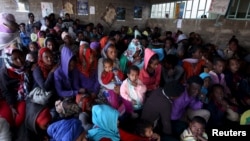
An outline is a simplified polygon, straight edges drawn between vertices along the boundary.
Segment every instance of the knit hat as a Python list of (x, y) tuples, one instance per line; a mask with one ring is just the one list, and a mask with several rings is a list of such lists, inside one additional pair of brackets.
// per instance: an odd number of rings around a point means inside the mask
[(204, 81), (204, 79), (209, 77), (210, 78), (211, 77), (209, 73), (204, 72), (199, 75)]
[(164, 58), (165, 57), (164, 50), (163, 48), (152, 48), (152, 49), (158, 56), (160, 61), (162, 61)]
[(38, 38), (37, 34), (33, 33), (31, 33), (30, 37), (32, 42), (36, 42), (38, 39)]
[(10, 127), (8, 123), (4, 118), (0, 117), (0, 140), (3, 141), (11, 141), (11, 136)]
[(167, 96), (172, 97), (177, 97), (181, 95), (184, 90), (185, 90), (183, 85), (181, 85), (178, 81), (174, 81), (172, 82), (166, 83), (163, 88), (164, 91)]
[(240, 125), (250, 125), (250, 110), (247, 110), (241, 115), (240, 120)]
[(6, 13), (2, 12), (1, 14), (0, 12), (0, 32), (11, 33), (13, 33), (17, 31), (18, 29), (18, 23), (17, 25), (16, 20), (14, 16), (15, 15), (9, 14), (11, 13)]
[(36, 123), (38, 126), (39, 127), (42, 129), (43, 129), (48, 126), (51, 120), (52, 120), (52, 116), (51, 116), (49, 108), (44, 108), (38, 115), (36, 121)]
[(137, 38), (137, 36), (141, 36), (141, 33), (137, 30), (135, 30), (134, 33), (134, 38)]
[(62, 32), (61, 37), (62, 41), (68, 34), (69, 36), (69, 33), (64, 31), (65, 32)]
[(100, 47), (100, 43), (96, 41), (92, 42), (91, 41), (90, 48), (94, 50), (99, 48)]
[(183, 40), (188, 39), (186, 35), (184, 34), (180, 34), (177, 39), (177, 43)]
[(14, 15), (10, 14), (11, 13), (6, 13), (2, 12), (1, 14), (0, 12), (0, 50), (4, 48), (9, 46), (11, 44), (15, 42), (20, 42), (19, 37), (19, 33), (17, 32), (18, 30), (18, 24), (16, 22)]

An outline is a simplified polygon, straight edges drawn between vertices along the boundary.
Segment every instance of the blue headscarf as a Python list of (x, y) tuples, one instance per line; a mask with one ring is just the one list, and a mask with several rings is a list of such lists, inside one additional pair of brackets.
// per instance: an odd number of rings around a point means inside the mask
[(97, 105), (93, 106), (92, 111), (92, 120), (94, 124), (94, 127), (88, 131), (88, 137), (90, 140), (91, 141), (98, 141), (102, 139), (103, 138), (108, 138), (112, 140), (113, 141), (120, 141), (120, 137), (118, 127), (118, 120), (119, 112), (115, 109), (107, 105), (103, 105), (105, 104), (101, 105)]

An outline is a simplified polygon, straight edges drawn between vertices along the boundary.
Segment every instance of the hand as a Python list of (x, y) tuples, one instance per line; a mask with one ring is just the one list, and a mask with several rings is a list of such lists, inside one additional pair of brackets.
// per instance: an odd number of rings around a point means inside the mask
[(133, 99), (132, 102), (133, 105), (136, 105), (137, 104), (136, 100)]
[(84, 88), (80, 88), (78, 92), (81, 94), (84, 94), (86, 90)]
[(117, 94), (120, 94), (120, 86), (115, 86), (114, 88), (114, 92)]
[(58, 67), (60, 65), (56, 64), (51, 70), (50, 72), (54, 72)]
[(154, 133), (153, 132), (152, 139), (157, 139), (155, 140), (160, 141), (160, 136), (158, 134)]
[(171, 68), (168, 72), (168, 76), (170, 76), (174, 75), (174, 70), (172, 69)]
[(135, 81), (136, 82), (132, 81), (134, 82), (131, 81), (131, 84), (136, 87), (137, 86), (137, 82)]
[(202, 137), (203, 136), (198, 135), (197, 138), (198, 140), (202, 141), (206, 141), (208, 140)]
[(13, 107), (11, 108), (13, 117), (15, 120), (15, 118), (17, 115), (18, 114), (15, 108)]

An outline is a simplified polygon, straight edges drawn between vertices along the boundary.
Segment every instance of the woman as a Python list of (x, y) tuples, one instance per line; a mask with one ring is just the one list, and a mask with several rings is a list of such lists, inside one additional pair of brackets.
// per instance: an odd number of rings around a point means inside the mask
[(0, 72), (0, 87), (1, 91), (0, 110), (0, 115), (6, 119), (12, 127), (19, 127), (23, 122), (25, 118), (25, 105), (26, 107), (25, 100), (27, 93), (28, 95), (29, 89), (29, 83), (28, 85), (29, 80), (26, 73), (25, 74), (24, 65), (25, 59), (24, 54), (21, 50), (14, 48), (10, 47), (4, 50), (4, 58), (5, 66), (3, 66)]
[(127, 74), (127, 68), (130, 66), (135, 65), (139, 67), (140, 68), (142, 68), (144, 62), (143, 61), (143, 50), (142, 46), (139, 41), (138, 39), (133, 39), (130, 43), (127, 50), (121, 55), (120, 61), (120, 65), (121, 69), (124, 74)]
[(99, 100), (101, 100), (98, 102), (104, 103), (102, 102), (107, 103), (107, 101), (104, 95), (104, 93), (108, 91), (109, 90), (114, 90), (114, 92), (118, 94), (120, 91), (120, 86), (116, 85), (114, 84), (116, 83), (111, 82), (107, 84), (103, 84), (101, 78), (103, 70), (104, 70), (103, 65), (103, 60), (106, 58), (108, 58), (112, 60), (113, 62), (113, 67), (117, 69), (119, 69), (120, 68), (119, 63), (119, 61), (117, 57), (117, 52), (114, 44), (110, 42), (108, 42), (104, 48), (103, 48), (101, 53), (102, 55), (102, 56), (98, 61), (98, 80), (101, 86), (101, 89), (98, 95)]
[(90, 46), (89, 48), (89, 43), (85, 42), (81, 42), (81, 44), (79, 50), (79, 54), (77, 62), (77, 67), (78, 69), (81, 73), (80, 77), (82, 82), (81, 83), (82, 87), (83, 87), (86, 89), (87, 93), (91, 95), (93, 98), (98, 94), (100, 87), (100, 85), (97, 78), (97, 61), (95, 52), (91, 50)]
[[(54, 73), (57, 67), (57, 65), (55, 65), (53, 59), (53, 55), (52, 51), (48, 48), (42, 48), (39, 50), (38, 57), (38, 63), (37, 67), (33, 70), (34, 86), (35, 87), (33, 88), (38, 87), (46, 91), (46, 92), (50, 92), (48, 91), (55, 93), (54, 78)], [(54, 105), (55, 100), (56, 97), (52, 97), (54, 98), (54, 100), (50, 100), (50, 104), (53, 105)]]

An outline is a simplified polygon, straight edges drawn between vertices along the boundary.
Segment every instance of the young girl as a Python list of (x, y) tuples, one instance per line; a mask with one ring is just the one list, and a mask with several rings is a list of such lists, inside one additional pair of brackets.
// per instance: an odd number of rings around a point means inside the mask
[(226, 48), (222, 50), (217, 50), (218, 55), (222, 58), (226, 60), (227, 60), (233, 57), (239, 58), (240, 57), (238, 53), (237, 54), (239, 44), (238, 41), (238, 39), (234, 36), (233, 35), (231, 39), (230, 39)]
[[(214, 84), (213, 86), (212, 84), (211, 90), (209, 93), (209, 102), (206, 108), (210, 111), (210, 117), (208, 121), (208, 124), (209, 128), (213, 128), (220, 127), (224, 126), (228, 124), (227, 122), (230, 121), (237, 121), (238, 119), (238, 115), (235, 111), (237, 110), (237, 107), (229, 104), (228, 99), (227, 99), (224, 92), (224, 88), (222, 85), (218, 84)], [(230, 114), (231, 112), (231, 116)]]
[(159, 58), (157, 54), (155, 52), (148, 48), (145, 49), (145, 54), (144, 65), (142, 69), (140, 70), (139, 79), (146, 85), (147, 89), (147, 91), (151, 91), (159, 87), (161, 75), (161, 65), (159, 63)]
[(142, 107), (144, 100), (144, 95), (146, 91), (146, 87), (139, 79), (139, 71), (140, 71), (138, 67), (133, 65), (128, 70), (127, 74), (128, 78), (125, 80), (123, 82), (121, 86), (120, 91), (121, 96), (124, 100), (124, 103), (126, 107), (126, 112), (131, 114), (133, 115), (135, 114), (134, 111), (137, 111), (142, 109)]
[(202, 72), (203, 65), (204, 67), (206, 63), (205, 60), (202, 59), (201, 47), (199, 46), (193, 46), (187, 51), (189, 52), (189, 56), (191, 56), (191, 58), (183, 59), (183, 68), (185, 72), (185, 74), (184, 81), (191, 77), (191, 76), (198, 75)]
[(167, 37), (165, 43), (165, 48), (164, 49), (166, 54), (171, 54), (176, 55), (177, 53), (177, 49), (175, 45), (174, 40), (172, 37)]
[(239, 105), (242, 109), (242, 112), (248, 109), (249, 107), (249, 103), (246, 101), (249, 101), (250, 97), (248, 94), (248, 90), (250, 86), (249, 87), (249, 83), (244, 75), (244, 74), (241, 73), (239, 69), (240, 69), (240, 64), (239, 59), (234, 58), (230, 58), (228, 61), (228, 68), (225, 72), (225, 80), (228, 87), (229, 88), (230, 88), (231, 93), (236, 99), (239, 104)]
[(181, 139), (181, 141), (206, 141), (208, 140), (208, 136), (206, 132), (205, 133), (206, 120), (203, 118), (199, 116), (196, 116), (192, 118), (189, 124), (189, 127), (183, 131), (183, 132), (180, 137)]
[(139, 135), (140, 136), (148, 139), (148, 141), (159, 141), (161, 140), (159, 135), (153, 132), (153, 124), (145, 120), (141, 120), (137, 122), (135, 129), (135, 134)]
[(213, 71), (212, 69), (209, 73), (211, 77), (212, 83), (213, 84), (220, 84), (224, 86), (225, 91), (227, 95), (231, 94), (230, 89), (227, 87), (225, 79), (225, 76), (223, 72), (225, 67), (225, 61), (223, 59), (219, 58), (215, 58), (213, 62)]
[(203, 85), (201, 89), (201, 93), (199, 97), (202, 102), (206, 104), (208, 103), (208, 99), (207, 94), (208, 96), (208, 90), (210, 86), (211, 82), (211, 78), (209, 74), (205, 72), (204, 72), (199, 75), (203, 80), (204, 84), (203, 82)]

